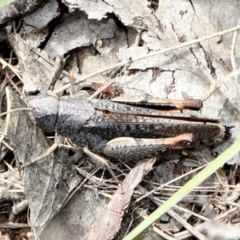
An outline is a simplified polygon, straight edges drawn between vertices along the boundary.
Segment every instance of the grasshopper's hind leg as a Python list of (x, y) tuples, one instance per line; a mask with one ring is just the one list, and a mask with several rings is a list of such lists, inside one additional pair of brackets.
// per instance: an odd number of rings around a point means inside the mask
[(193, 136), (190, 132), (186, 134), (184, 134), (174, 137), (170, 138), (156, 139), (150, 139), (126, 137), (122, 137), (116, 138), (108, 142), (103, 149), (103, 153), (107, 156), (112, 157), (117, 159), (130, 160), (142, 159), (153, 156), (159, 153), (168, 149), (181, 149), (186, 148), (191, 146)]

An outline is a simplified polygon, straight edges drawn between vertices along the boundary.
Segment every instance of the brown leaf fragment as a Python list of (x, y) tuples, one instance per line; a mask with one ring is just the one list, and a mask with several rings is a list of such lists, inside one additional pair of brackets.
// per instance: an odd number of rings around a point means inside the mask
[(103, 240), (113, 239), (119, 230), (121, 226), (122, 216), (123, 218), (124, 211), (128, 206), (130, 202), (131, 197), (134, 191), (134, 190), (141, 181), (144, 175), (151, 171), (156, 159), (154, 158), (149, 158), (139, 162), (136, 167), (134, 167), (119, 186), (112, 199), (107, 206), (98, 216), (91, 226), (89, 233), (85, 235), (83, 239), (88, 240), (98, 239), (99, 240)]

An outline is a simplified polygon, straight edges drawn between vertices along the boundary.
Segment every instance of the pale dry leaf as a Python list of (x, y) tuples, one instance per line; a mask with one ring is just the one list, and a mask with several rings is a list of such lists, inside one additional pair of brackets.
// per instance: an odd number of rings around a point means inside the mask
[(46, 89), (48, 85), (48, 76), (44, 71), (43, 66), (39, 63), (37, 59), (38, 57), (35, 53), (31, 51), (31, 46), (25, 41), (23, 39), (20, 35), (16, 33), (17, 34), (12, 34), (9, 38), (10, 43), (12, 46), (16, 55), (17, 55), (19, 63), (19, 68), (21, 69), (22, 75), (22, 79), (24, 86), (25, 91), (28, 93), (35, 92), (44, 89)]
[(63, 3), (68, 6), (70, 10), (79, 9), (84, 10), (88, 15), (89, 19), (97, 19), (99, 20), (106, 16), (107, 13), (114, 13), (125, 26), (133, 25), (138, 18), (142, 18), (149, 17), (152, 21), (156, 23), (156, 21), (151, 14), (151, 10), (149, 7), (149, 2), (145, 0), (137, 0), (133, 1), (129, 0), (120, 1), (116, 0), (88, 0), (83, 1), (79, 0), (75, 1), (69, 0), (63, 0)]
[(23, 15), (32, 11), (36, 8), (43, 2), (45, 1), (41, 0), (35, 0), (31, 1), (27, 0), (15, 0), (17, 1), (12, 1), (10, 5), (10, 3), (3, 5), (3, 1), (1, 1), (0, 14), (0, 25), (5, 23), (10, 20), (19, 16), (23, 16)]
[(58, 10), (58, 5), (57, 1), (53, 0), (48, 0), (45, 4), (39, 7), (35, 12), (30, 15), (28, 15), (23, 18), (24, 22), (38, 29), (41, 29), (47, 26), (51, 20), (52, 21), (55, 17), (59, 16), (60, 12)]
[(67, 14), (63, 17), (61, 22), (55, 29), (45, 48), (51, 58), (53, 58), (58, 55), (62, 56), (63, 55), (74, 49), (91, 45), (95, 45), (96, 41), (99, 39), (109, 38), (113, 37), (117, 27), (114, 20), (110, 19), (100, 22), (93, 20), (88, 20), (86, 15), (82, 12), (77, 11), (71, 14)]
[(67, 204), (60, 212), (46, 227), (38, 237), (42, 240), (52, 240), (81, 239), (89, 230), (91, 224), (99, 213), (103, 210), (106, 205), (108, 201), (108, 198), (104, 197), (100, 194), (97, 193), (95, 188), (91, 187), (89, 188), (84, 188), (77, 192)]
[(68, 7), (70, 11), (74, 11), (75, 9), (79, 9), (79, 8), (85, 11), (86, 11), (87, 14), (89, 19), (103, 20), (101, 19), (106, 18), (107, 18), (107, 13), (111, 13), (113, 10), (112, 6), (108, 5), (106, 2), (97, 0), (98, 1), (92, 0), (86, 1), (66, 0), (61, 1)]
[[(37, 229), (41, 228), (55, 216), (69, 195), (79, 183), (80, 179), (77, 175), (75, 169), (68, 160), (66, 151), (58, 150), (53, 154), (51, 154), (42, 160), (33, 164), (28, 167), (24, 168), (23, 173), (24, 192), (28, 201), (30, 210), (30, 222), (33, 227)], [(42, 132), (32, 121), (28, 114), (18, 111), (10, 115), (10, 121), (8, 131), (8, 137), (12, 146), (16, 149), (15, 154), (16, 159), (22, 164), (26, 163), (46, 153), (46, 152), (49, 147), (45, 137)], [(17, 95), (12, 92), (11, 95), (11, 106), (13, 110), (15, 108), (26, 107), (22, 101)]]

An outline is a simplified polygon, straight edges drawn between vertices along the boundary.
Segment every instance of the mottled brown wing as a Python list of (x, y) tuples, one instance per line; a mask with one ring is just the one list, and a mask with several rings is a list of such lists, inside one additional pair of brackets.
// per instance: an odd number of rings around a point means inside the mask
[(201, 109), (203, 105), (201, 100), (199, 99), (186, 99), (182, 100), (170, 99), (165, 99), (155, 98), (151, 96), (147, 95), (143, 95), (145, 96), (119, 96), (112, 99), (111, 100), (111, 101), (133, 105), (142, 106), (153, 106), (160, 109), (162, 108), (167, 109), (177, 109), (181, 110), (186, 109), (195, 110), (199, 110)]
[(120, 114), (128, 114), (142, 116), (150, 116), (175, 119), (181, 119), (190, 121), (209, 122), (217, 123), (220, 121), (217, 119), (210, 119), (202, 116), (196, 113), (194, 115), (188, 114), (185, 113), (178, 110), (169, 111), (165, 111), (157, 109), (151, 108), (153, 106), (149, 104), (148, 106), (143, 107), (135, 106), (128, 104), (124, 104), (113, 102), (107, 100), (91, 99), (93, 100), (89, 100), (94, 108), (101, 111), (106, 112)]

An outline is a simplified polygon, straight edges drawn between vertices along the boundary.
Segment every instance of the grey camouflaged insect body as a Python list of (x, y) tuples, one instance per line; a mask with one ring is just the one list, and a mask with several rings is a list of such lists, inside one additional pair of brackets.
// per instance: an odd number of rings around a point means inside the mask
[[(151, 151), (155, 153), (170, 148), (189, 148), (207, 146), (211, 146), (222, 141), (228, 134), (227, 129), (220, 124), (211, 121), (205, 118), (195, 118), (180, 116), (174, 117), (164, 116), (163, 112), (159, 110), (128, 105), (113, 102), (106, 100), (92, 99), (88, 99), (89, 95), (83, 90), (80, 94), (72, 96), (57, 98), (51, 95), (39, 95), (32, 103), (33, 111), (39, 126), (45, 132), (53, 131), (55, 129), (58, 134), (69, 138), (76, 144), (83, 147), (86, 146), (96, 151), (112, 157), (121, 158), (129, 157), (133, 158), (146, 157), (143, 152), (152, 152), (142, 149), (154, 149)], [(172, 138), (183, 134), (191, 134), (191, 139), (184, 141), (184, 138), (175, 144), (157, 147), (149, 142), (147, 148), (145, 143), (141, 139), (157, 139)], [(110, 141), (121, 137), (127, 138), (121, 142), (126, 141), (126, 147), (121, 143), (121, 147), (118, 141)], [(127, 142), (132, 137), (130, 146)], [(133, 151), (136, 151), (135, 155)]]
[(58, 113), (59, 105), (59, 100), (56, 96), (45, 93), (45, 94), (38, 95), (32, 102), (31, 100), (30, 106), (32, 107), (34, 115), (37, 121), (39, 127), (45, 132), (50, 132), (54, 131)]

